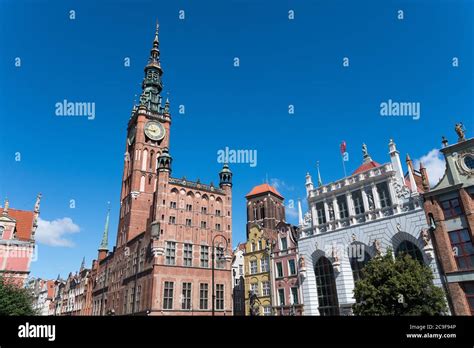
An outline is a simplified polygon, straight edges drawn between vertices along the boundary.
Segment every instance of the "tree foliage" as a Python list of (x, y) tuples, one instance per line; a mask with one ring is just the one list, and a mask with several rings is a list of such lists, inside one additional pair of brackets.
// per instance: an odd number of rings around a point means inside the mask
[(28, 290), (20, 287), (16, 284), (11, 281), (0, 276), (0, 316), (14, 316), (35, 315), (36, 313), (33, 307), (33, 297)]
[(441, 315), (447, 312), (446, 302), (442, 289), (433, 284), (433, 275), (430, 268), (413, 259), (407, 254), (394, 258), (390, 249), (386, 255), (376, 257), (367, 263), (362, 271), (363, 278), (356, 283), (354, 293), (356, 301), (353, 310), (355, 315), (386, 315), (390, 316), (413, 315)]

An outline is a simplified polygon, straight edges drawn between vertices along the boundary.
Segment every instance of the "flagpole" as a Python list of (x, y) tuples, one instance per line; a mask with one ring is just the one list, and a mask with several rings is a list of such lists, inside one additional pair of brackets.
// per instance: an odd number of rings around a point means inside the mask
[(344, 157), (342, 154), (341, 156), (343, 167), (344, 173), (344, 177), (347, 177), (345, 165), (344, 161)]
[(341, 157), (343, 166), (344, 173), (344, 177), (348, 177), (347, 176), (344, 160), (344, 156), (346, 152), (346, 142), (344, 141), (343, 140), (340, 146)]

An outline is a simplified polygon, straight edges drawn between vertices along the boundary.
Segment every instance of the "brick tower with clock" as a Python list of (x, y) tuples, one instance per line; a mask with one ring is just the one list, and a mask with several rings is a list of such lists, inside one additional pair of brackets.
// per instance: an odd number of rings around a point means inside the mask
[(154, 194), (157, 183), (157, 159), (163, 149), (168, 148), (171, 119), (168, 99), (163, 106), (161, 94), (163, 87), (161, 78), (163, 73), (159, 59), (160, 53), (159, 49), (158, 26), (156, 32), (148, 63), (145, 67), (145, 76), (142, 83), (143, 92), (140, 97), (140, 104), (134, 107), (128, 125), (124, 168), (122, 184), (121, 201), (122, 208), (128, 214), (121, 214), (117, 244), (119, 246), (134, 238), (137, 234), (146, 229)]
[(231, 261), (232, 246), (232, 173), (226, 163), (219, 173), (219, 185), (201, 183), (199, 179), (195, 181), (171, 177), (173, 159), (170, 154), (170, 133), (171, 123), (170, 104), (168, 99), (163, 103), (161, 95), (163, 89), (157, 24), (156, 32), (145, 73), (139, 104), (134, 106), (128, 123), (120, 202), (120, 214), (116, 242), (112, 252), (108, 248), (108, 218), (99, 249), (98, 258), (92, 265), (92, 315), (212, 315), (231, 315), (233, 306), (231, 297), (232, 289)]

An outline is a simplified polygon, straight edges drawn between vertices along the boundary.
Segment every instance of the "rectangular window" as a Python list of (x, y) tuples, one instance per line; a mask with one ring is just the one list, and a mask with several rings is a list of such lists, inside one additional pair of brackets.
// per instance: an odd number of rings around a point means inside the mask
[(188, 282), (184, 282), (183, 284), (182, 282), (182, 309), (189, 310), (191, 309), (191, 291), (192, 283)]
[(289, 267), (289, 271), (290, 275), (296, 275), (296, 266), (295, 261), (294, 259), (290, 259), (288, 262)]
[(260, 262), (261, 262), (261, 272), (268, 272), (269, 270), (269, 265), (268, 258), (264, 257), (263, 257)]
[(209, 247), (207, 246), (201, 246), (200, 265), (202, 267), (209, 267)]
[(218, 223), (216, 224), (215, 225), (215, 229), (218, 231), (222, 230), (221, 229), (221, 225)]
[(243, 265), (239, 265), (239, 275), (242, 276), (243, 274)]
[(216, 210), (216, 214), (217, 216), (221, 216), (221, 210)]
[(128, 299), (128, 290), (125, 290), (124, 301), (123, 300), (124, 308), (124, 314), (127, 314), (128, 308), (127, 309)]
[(385, 208), (390, 206), (391, 204), (390, 198), (388, 190), (387, 183), (382, 183), (377, 185), (377, 190), (379, 197), (380, 204), (381, 208)]
[(251, 244), (251, 250), (252, 252), (256, 251), (256, 245), (253, 241)]
[(201, 207), (201, 213), (203, 214), (207, 214), (207, 207)]
[(280, 302), (278, 302), (280, 306), (285, 306), (285, 296), (284, 289), (278, 289), (278, 301)]
[(253, 293), (258, 296), (259, 294), (258, 283), (251, 283), (250, 286), (250, 292)]
[(171, 282), (165, 281), (164, 284), (163, 304), (163, 309), (173, 309), (173, 298), (174, 282)]
[(186, 226), (191, 226), (192, 224), (192, 220), (190, 219), (186, 219)]
[(334, 211), (332, 202), (327, 204), (329, 213), (329, 219), (330, 221), (334, 221), (335, 219)]
[(262, 244), (262, 240), (259, 240), (258, 243), (258, 250), (262, 250), (263, 249)]
[(207, 227), (206, 221), (201, 221), (201, 227), (202, 229), (206, 229)]
[(190, 204), (186, 204), (186, 211), (192, 211), (192, 205)]
[(316, 209), (317, 213), (318, 223), (319, 225), (327, 223), (325, 214), (324, 203), (322, 202), (316, 204)]
[(176, 222), (176, 217), (174, 216), (170, 216), (169, 219), (169, 223), (171, 224), (175, 224)]
[(279, 262), (276, 264), (277, 268), (277, 277), (279, 278), (283, 277), (283, 267), (281, 262)]
[(263, 315), (266, 316), (271, 316), (271, 306), (267, 305), (266, 305), (264, 306), (263, 307)]
[(208, 309), (208, 285), (207, 283), (203, 283), (201, 284), (200, 285), (200, 309), (204, 310)]
[(357, 215), (361, 214), (365, 212), (363, 202), (361, 191), (357, 191), (352, 193), (352, 197), (354, 205), (355, 213)]
[(291, 290), (292, 300), (295, 305), (299, 304), (298, 292), (298, 288), (296, 287), (292, 287)]
[(281, 240), (281, 250), (283, 251), (288, 249), (288, 244), (287, 239), (286, 237), (282, 237)]
[(184, 249), (183, 256), (184, 266), (188, 266), (188, 267), (192, 266), (192, 244), (184, 244)]
[(166, 242), (166, 261), (165, 259), (166, 265), (175, 265), (175, 259), (176, 247), (176, 243), (174, 242)]
[(132, 287), (131, 289), (129, 303), (130, 301), (130, 309), (133, 311), (135, 311), (135, 309), (133, 305), (135, 300), (135, 289)]
[(262, 284), (262, 295), (265, 296), (269, 296), (270, 294), (270, 282), (268, 281), (263, 281)]
[(172, 209), (176, 209), (177, 205), (177, 203), (175, 202), (170, 202), (170, 208)]
[(138, 286), (137, 288), (136, 303), (135, 308), (135, 312), (139, 312), (140, 310), (141, 291), (141, 286)]
[(337, 203), (339, 211), (339, 217), (340, 219), (344, 219), (349, 217), (349, 213), (348, 211), (346, 197), (344, 196), (341, 196), (337, 197)]
[(257, 260), (254, 260), (250, 261), (250, 274), (253, 274), (257, 273)]
[(474, 315), (474, 282), (463, 282), (462, 285), (469, 307), (471, 312), (471, 315)]
[(441, 207), (444, 213), (445, 220), (446, 219), (448, 219), (456, 217), (462, 214), (461, 206), (458, 198), (452, 198), (454, 199), (445, 200), (440, 202)]
[(449, 232), (449, 236), (454, 255), (459, 270), (474, 269), (474, 247), (469, 235), (469, 233), (467, 229), (460, 230)]
[(220, 269), (224, 269), (225, 268), (225, 264), (226, 262), (224, 256), (224, 249), (221, 247), (216, 247), (216, 268)]
[(216, 310), (224, 310), (224, 284), (216, 284), (216, 302), (215, 306)]

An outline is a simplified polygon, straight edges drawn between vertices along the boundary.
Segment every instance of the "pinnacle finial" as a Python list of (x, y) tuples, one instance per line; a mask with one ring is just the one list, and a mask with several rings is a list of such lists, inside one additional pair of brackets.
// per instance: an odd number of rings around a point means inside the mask
[(4, 216), (8, 215), (9, 203), (9, 202), (8, 198), (5, 198), (5, 201), (3, 211), (3, 215), (6, 215)]
[(156, 29), (154, 43), (158, 44), (159, 42), (159, 37), (158, 39), (159, 31), (159, 26), (158, 19), (156, 19)]

